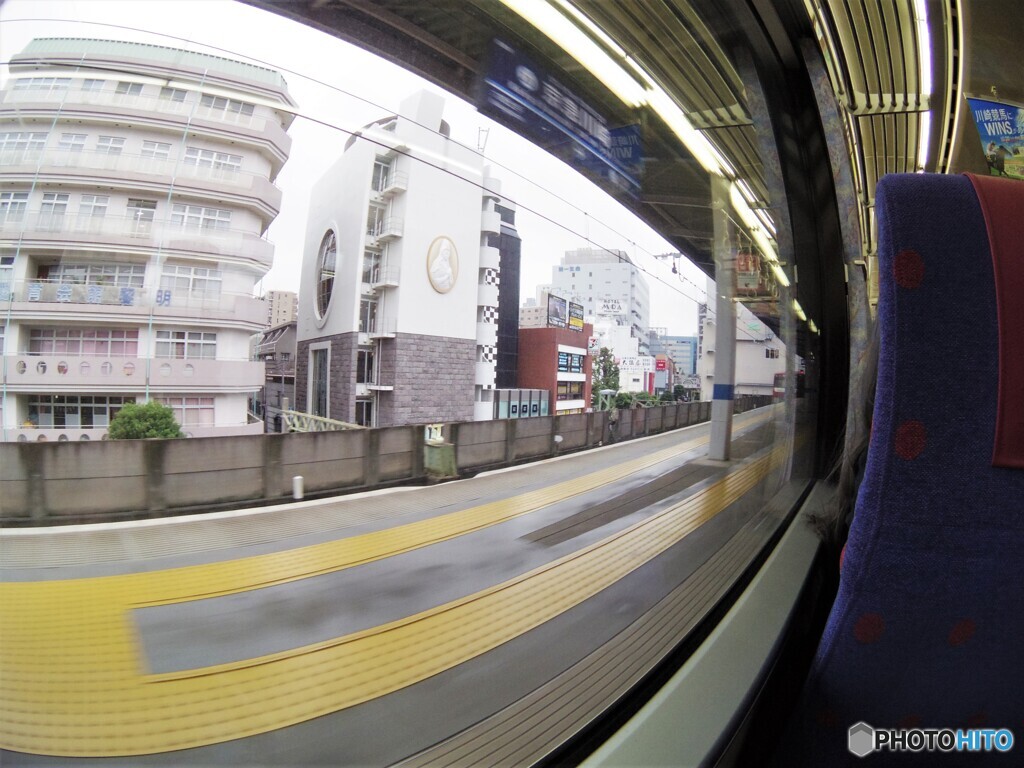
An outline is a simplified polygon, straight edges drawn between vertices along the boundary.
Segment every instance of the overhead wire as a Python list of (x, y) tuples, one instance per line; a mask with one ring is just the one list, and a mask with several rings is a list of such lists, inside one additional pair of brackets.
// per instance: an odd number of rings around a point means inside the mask
[[(154, 31), (134, 26), (94, 21), (59, 19), (7, 19), (0, 23), (22, 22), (83, 24), (123, 30), (165, 38), (213, 50), (262, 65), (268, 68), (301, 78), (390, 114), (395, 112), (369, 99), (297, 70), (227, 48), (168, 33)], [(623, 255), (622, 249), (612, 248), (595, 242), (588, 231), (583, 233), (535, 208), (506, 195), (501, 196), (517, 207), (568, 233), (597, 246), (596, 250), (604, 252), (630, 264), (649, 278), (699, 306), (704, 306), (710, 317), (714, 317), (706, 291), (680, 272), (675, 273), (679, 282), (689, 283), (703, 295), (703, 299), (693, 297), (678, 286), (656, 274), (646, 267)], [(304, 112), (296, 111), (294, 116), (350, 136), (356, 136), (452, 176), (483, 191), (483, 184), (469, 179), (409, 151), (389, 147), (363, 134), (367, 126), (349, 129), (330, 121), (317, 118)], [(489, 164), (508, 172), (588, 218), (592, 215), (555, 191), (470, 147), (465, 148)], [(655, 254), (601, 221), (611, 234), (621, 238), (653, 259), (665, 254)], [(118, 68), (90, 64), (90, 68), (116, 72), (126, 72)], [(439, 136), (438, 129), (410, 120), (414, 124)], [(740, 327), (736, 328), (755, 341), (762, 341)], [(742, 230), (742, 224), (730, 215), (731, 222)], [(5, 60), (0, 65), (10, 67), (10, 60)], [(689, 204), (693, 207), (712, 207), (696, 204)], [(679, 257), (690, 259), (684, 254), (680, 253)]]

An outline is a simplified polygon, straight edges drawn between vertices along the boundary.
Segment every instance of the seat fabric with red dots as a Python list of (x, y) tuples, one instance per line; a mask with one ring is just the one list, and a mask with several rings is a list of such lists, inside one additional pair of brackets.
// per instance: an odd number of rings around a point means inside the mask
[[(876, 198), (879, 263), (879, 367), (869, 455), (842, 564), (839, 590), (813, 664), (799, 711), (776, 762), (787, 765), (1020, 765), (1024, 755), (1024, 460), (1024, 380), (1014, 382), (1024, 367), (1024, 182), (976, 177), (918, 174), (887, 176), (878, 183)], [(848, 751), (848, 731), (860, 721), (876, 728), (1008, 728), (1016, 739), (1011, 753), (876, 752), (863, 760)], [(998, 421), (1002, 447), (995, 451)]]

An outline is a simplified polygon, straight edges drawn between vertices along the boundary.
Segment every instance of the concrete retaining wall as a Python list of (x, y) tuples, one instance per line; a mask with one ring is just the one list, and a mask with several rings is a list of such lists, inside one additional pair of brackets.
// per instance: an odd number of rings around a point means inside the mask
[[(406, 426), (378, 429), (314, 433), (140, 441), (0, 443), (0, 525), (40, 525), (160, 516), (216, 507), (277, 502), (290, 499), (293, 476), (303, 476), (306, 497), (374, 487), (381, 484), (425, 482), (423, 426)], [(711, 403), (706, 401), (618, 411), (612, 420), (608, 412), (449, 424), (444, 429), (445, 440), (453, 445), (457, 470), (464, 475), (699, 423), (710, 419)], [(737, 412), (768, 404), (770, 398), (744, 396), (735, 403)]]

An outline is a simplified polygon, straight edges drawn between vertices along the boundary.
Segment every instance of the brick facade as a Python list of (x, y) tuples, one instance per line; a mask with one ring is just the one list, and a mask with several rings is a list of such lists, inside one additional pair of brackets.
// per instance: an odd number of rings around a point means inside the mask
[(440, 422), (466, 421), (473, 420), (476, 340), (398, 333), (395, 339), (387, 340), (381, 345), (380, 378), (382, 383), (394, 385), (394, 391), (380, 393), (377, 425), (384, 426)]

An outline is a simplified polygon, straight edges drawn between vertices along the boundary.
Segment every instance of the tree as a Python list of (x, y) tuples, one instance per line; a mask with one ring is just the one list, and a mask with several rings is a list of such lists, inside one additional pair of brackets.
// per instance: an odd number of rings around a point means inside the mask
[(675, 400), (680, 400), (684, 399), (685, 395), (685, 387), (680, 384), (676, 384), (673, 389), (673, 395)]
[(595, 394), (606, 389), (618, 391), (619, 387), (619, 367), (615, 362), (614, 357), (608, 347), (601, 347), (593, 362), (592, 373), (592, 389)]
[(129, 403), (122, 407), (111, 421), (108, 430), (108, 439), (180, 438), (184, 436), (174, 417), (173, 409), (154, 401), (143, 404)]

